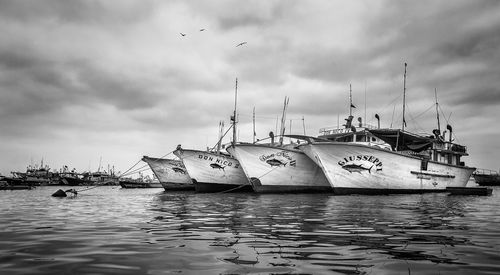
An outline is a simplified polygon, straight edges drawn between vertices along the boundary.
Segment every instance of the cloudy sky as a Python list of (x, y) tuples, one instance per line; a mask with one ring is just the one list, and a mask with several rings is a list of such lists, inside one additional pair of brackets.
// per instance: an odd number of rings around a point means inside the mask
[(97, 170), (101, 158), (103, 166), (114, 165), (117, 171), (127, 170), (144, 155), (160, 157), (169, 153), (180, 143), (186, 148), (202, 149), (216, 144), (219, 120), (224, 120), (227, 126), (234, 107), (235, 78), (238, 78), (239, 140), (252, 140), (252, 111), (255, 107), (257, 136), (262, 138), (276, 128), (276, 118), (280, 115), (284, 97), (289, 96), (288, 118), (292, 133), (303, 134), (318, 135), (318, 128), (335, 126), (349, 114), (349, 88), (351, 84), (355, 115), (375, 125), (374, 113), (380, 114), (382, 127), (401, 127), (404, 62), (408, 63), (407, 72), (407, 121), (409, 131), (430, 133), (437, 126), (434, 95), (437, 90), (442, 125), (452, 124), (455, 141), (468, 146), (470, 156), (465, 159), (468, 165), (499, 170), (500, 136), (500, 1), (458, 0), (428, 1), (329, 0), (301, 1), (286, 0), (244, 1), (158, 1), (139, 0), (135, 1), (0, 0), (0, 173), (7, 175), (12, 171), (22, 171), (31, 163), (43, 161), (56, 170), (65, 165), (81, 170)]

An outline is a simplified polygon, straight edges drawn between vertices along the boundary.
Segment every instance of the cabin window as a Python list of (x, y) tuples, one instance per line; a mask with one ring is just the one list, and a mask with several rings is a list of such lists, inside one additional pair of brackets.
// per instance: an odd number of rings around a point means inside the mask
[(364, 136), (361, 136), (357, 135), (356, 137), (356, 141), (359, 142), (365, 141), (363, 140), (364, 138)]
[(372, 142), (375, 142), (376, 140), (375, 136), (374, 138), (373, 136), (371, 139)]
[(421, 171), (426, 171), (428, 166), (428, 159), (422, 159), (421, 162)]

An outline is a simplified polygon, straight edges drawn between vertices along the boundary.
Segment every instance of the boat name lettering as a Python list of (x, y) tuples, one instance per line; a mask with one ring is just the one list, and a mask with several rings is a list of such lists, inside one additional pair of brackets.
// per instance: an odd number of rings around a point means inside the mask
[(359, 155), (355, 156), (352, 156), (346, 157), (342, 160), (337, 163), (341, 166), (343, 166), (347, 163), (357, 161), (368, 161), (374, 164), (377, 168), (381, 168), (383, 164), (382, 163), (379, 159), (373, 156), (363, 155)]
[(232, 166), (233, 164), (232, 162), (224, 159), (216, 158), (214, 159), (214, 157), (200, 154), (199, 157), (199, 159), (207, 160), (210, 161), (215, 161), (215, 163), (220, 164), (226, 166)]
[(265, 162), (267, 160), (278, 157), (284, 158), (290, 161), (292, 161), (293, 160), (291, 156), (285, 151), (280, 151), (282, 152), (275, 153), (268, 155), (263, 155), (259, 157), (260, 160)]

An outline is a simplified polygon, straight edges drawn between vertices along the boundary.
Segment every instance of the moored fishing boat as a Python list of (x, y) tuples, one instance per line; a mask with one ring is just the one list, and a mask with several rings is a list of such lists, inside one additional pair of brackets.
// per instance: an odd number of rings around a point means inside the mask
[[(285, 97), (281, 122), (279, 139), (276, 143), (274, 133), (270, 132), (270, 143), (255, 143), (234, 143), (226, 149), (232, 155), (236, 157), (240, 163), (255, 192), (266, 193), (305, 192), (331, 192), (332, 189), (325, 176), (322, 170), (297, 147), (300, 139), (312, 137), (296, 136), (287, 136), (290, 141), (289, 145), (284, 143), (284, 138), (286, 115), (289, 99)], [(297, 139), (297, 143), (293, 142), (292, 138)]]
[(0, 175), (0, 190), (19, 190), (30, 189), (35, 188), (33, 184), (27, 183), (22, 180), (18, 178), (12, 177), (5, 177)]
[(465, 187), (475, 168), (468, 167), (461, 161), (461, 157), (468, 155), (466, 147), (452, 142), (452, 128), (448, 124), (449, 136), (449, 141), (445, 141), (441, 135), (439, 128), (429, 136), (418, 135), (404, 130), (405, 121), (403, 112), (403, 129), (367, 129), (370, 134), (390, 145), (390, 148), (383, 148), (364, 143), (352, 142), (323, 142), (313, 141), (299, 146), (310, 158), (322, 168), (335, 193), (341, 194), (360, 193), (411, 193), (434, 192), (445, 192), (447, 187)]
[(236, 191), (248, 191), (252, 190), (247, 178), (240, 165), (239, 161), (230, 155), (219, 152), (196, 150), (188, 149), (184, 149), (179, 146), (174, 154), (180, 158), (184, 164), (192, 180), (197, 192), (213, 192)]
[(182, 161), (173, 159), (157, 158), (152, 158), (147, 156), (143, 156), (142, 160), (147, 163), (166, 191), (177, 190), (194, 190), (194, 186), (192, 181)]
[(465, 187), (471, 175), (475, 168), (467, 167), (460, 161), (460, 157), (467, 155), (464, 147), (450, 142), (439, 142), (431, 138), (418, 136), (410, 133), (391, 129), (370, 130), (370, 132), (382, 139), (387, 138), (388, 143), (399, 138), (393, 150), (382, 149), (378, 147), (346, 142), (312, 142), (300, 146), (303, 151), (322, 168), (335, 193), (341, 194), (350, 193), (416, 193), (438, 191), (445, 191), (447, 187)]
[(82, 175), (77, 173), (74, 171), (70, 172), (63, 172), (59, 173), (59, 178), (60, 182), (62, 185), (75, 186), (86, 185), (86, 181), (84, 180)]
[(246, 175), (250, 180), (253, 190), (260, 193), (307, 192), (331, 192), (332, 189), (320, 167), (313, 162), (310, 158), (297, 148), (298, 144), (294, 143), (285, 145), (273, 144), (236, 143), (228, 148), (227, 150), (238, 159)]
[[(236, 191), (240, 192), (247, 191), (252, 191), (251, 186), (238, 160), (231, 155), (221, 152), (222, 140), (224, 136), (223, 131), (223, 122), (219, 124), (220, 135), (216, 147), (206, 151), (190, 149), (183, 149), (180, 144), (173, 153), (182, 160), (195, 186), (196, 192), (227, 192)], [(237, 114), (236, 110), (237, 100), (237, 92), (238, 82), (236, 78), (235, 97), (235, 102), (234, 113), (231, 118), (233, 133), (233, 143), (236, 143), (236, 126)]]

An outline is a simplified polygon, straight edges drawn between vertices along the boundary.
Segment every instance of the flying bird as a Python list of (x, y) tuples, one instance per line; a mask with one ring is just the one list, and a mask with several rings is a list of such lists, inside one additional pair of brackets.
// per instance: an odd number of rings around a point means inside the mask
[(235, 46), (237, 47), (247, 44), (247, 42), (242, 42), (237, 45)]
[(198, 30), (201, 32), (201, 31), (205, 31), (204, 27), (203, 29)]
[(180, 33), (180, 35), (184, 37), (185, 36), (187, 35), (183, 33)]

